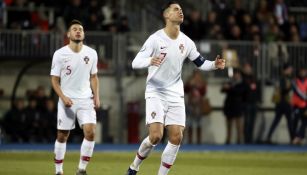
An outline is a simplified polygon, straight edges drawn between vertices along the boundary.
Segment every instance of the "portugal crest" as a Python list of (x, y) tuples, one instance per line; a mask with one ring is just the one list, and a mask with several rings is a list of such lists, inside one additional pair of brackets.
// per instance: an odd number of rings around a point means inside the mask
[(180, 50), (182, 54), (184, 50), (184, 45), (182, 44), (179, 45), (179, 50)]
[(87, 65), (89, 61), (90, 60), (88, 56), (86, 56), (85, 55), (84, 60)]
[(156, 112), (152, 112), (151, 115), (152, 119), (154, 119), (156, 115)]

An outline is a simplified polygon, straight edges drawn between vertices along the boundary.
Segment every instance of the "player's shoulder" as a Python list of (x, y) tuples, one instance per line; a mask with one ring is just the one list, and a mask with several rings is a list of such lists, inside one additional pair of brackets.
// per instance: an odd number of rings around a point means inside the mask
[(194, 41), (184, 33), (180, 31), (180, 34), (183, 39), (191, 43), (194, 43)]
[(59, 53), (66, 52), (69, 50), (68, 47), (68, 45), (66, 45), (56, 50), (55, 53)]
[(68, 45), (66, 45), (58, 49), (54, 52), (54, 56), (56, 56), (64, 54), (68, 52), (69, 52), (69, 50)]
[(160, 30), (158, 30), (150, 35), (149, 38), (150, 39), (155, 40), (162, 37), (163, 36), (163, 32), (161, 28)]
[(96, 53), (96, 50), (91, 47), (87, 45), (83, 45), (84, 49), (88, 52)]

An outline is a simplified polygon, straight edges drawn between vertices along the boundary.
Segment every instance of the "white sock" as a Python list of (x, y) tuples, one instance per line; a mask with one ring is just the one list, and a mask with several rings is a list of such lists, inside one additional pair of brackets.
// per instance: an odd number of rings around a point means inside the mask
[(140, 165), (145, 158), (149, 155), (151, 151), (156, 145), (154, 145), (150, 142), (149, 137), (149, 136), (145, 138), (141, 144), (135, 158), (133, 162), (130, 166), (130, 168), (134, 170), (139, 171), (139, 169)]
[(167, 175), (171, 167), (174, 163), (179, 149), (180, 145), (175, 145), (169, 142), (168, 143), (163, 152), (161, 158), (161, 164), (160, 166), (158, 175)]
[(65, 143), (61, 143), (56, 140), (55, 142), (54, 151), (55, 156), (54, 158), (56, 173), (63, 173), (63, 162), (66, 150), (66, 141)]
[(84, 138), (81, 146), (80, 153), (80, 159), (78, 168), (84, 170), (85, 170), (88, 163), (89, 163), (90, 159), (92, 156), (94, 148), (95, 142), (96, 141), (89, 141)]

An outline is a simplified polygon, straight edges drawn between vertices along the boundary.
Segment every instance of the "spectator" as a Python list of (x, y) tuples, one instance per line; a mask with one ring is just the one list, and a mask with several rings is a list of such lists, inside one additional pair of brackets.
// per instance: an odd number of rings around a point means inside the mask
[(279, 77), (279, 75), (282, 70), (282, 65), (283, 65), (289, 61), (289, 55), (287, 47), (280, 37), (279, 39), (278, 37), (278, 42), (272, 42), (268, 43), (268, 51), (269, 49), (268, 56), (272, 69), (271, 76), (273, 81), (277, 80)]
[(183, 26), (183, 30), (187, 36), (188, 36), (193, 40), (200, 40), (204, 38), (205, 32), (205, 26), (203, 20), (201, 19), (201, 15), (200, 11), (196, 10), (192, 10), (190, 14), (186, 20)]
[(88, 30), (93, 31), (102, 29), (101, 28), (101, 24), (104, 18), (102, 13), (100, 4), (99, 4), (98, 0), (91, 0), (88, 7), (86, 11), (86, 15), (85, 25), (85, 29)]
[(46, 108), (46, 104), (47, 96), (45, 90), (46, 89), (42, 86), (38, 86), (33, 95), (33, 97), (36, 101), (37, 105), (36, 105), (38, 110), (40, 111), (44, 111)]
[(122, 16), (119, 20), (118, 28), (118, 32), (122, 33), (129, 32), (130, 30), (128, 18), (127, 16)]
[[(294, 79), (292, 83), (293, 89), (293, 93), (291, 101), (293, 108), (294, 117), (293, 124), (293, 129), (295, 132), (295, 137), (292, 143), (295, 144), (302, 144), (302, 141), (305, 137), (305, 133), (307, 125), (307, 85), (306, 68), (300, 68), (298, 72), (298, 76)], [(300, 127), (298, 128), (297, 129), (298, 123), (300, 120)]]
[(85, 23), (85, 18), (87, 15), (83, 7), (82, 6), (82, 1), (80, 0), (70, 0), (70, 3), (64, 8), (64, 12), (63, 15), (66, 25), (71, 21), (74, 19), (76, 19), (82, 22), (83, 23)]
[(36, 129), (40, 130), (41, 136), (42, 136), (41, 140), (44, 142), (49, 142), (49, 143), (53, 142), (56, 137), (56, 132), (57, 114), (57, 110), (55, 104), (55, 102), (51, 98), (45, 100), (45, 111), (42, 112), (41, 115), (39, 123), (40, 127)]
[(282, 116), (285, 115), (287, 120), (288, 130), (290, 140), (290, 144), (293, 139), (293, 129), (291, 115), (292, 111), (291, 109), (290, 98), (289, 94), (291, 90), (291, 82), (292, 70), (292, 66), (288, 64), (284, 64), (283, 67), (282, 75), (279, 82), (278, 86), (275, 90), (275, 94), (273, 97), (275, 105), (275, 116), (269, 130), (269, 132), (267, 136), (267, 143), (272, 143), (271, 138), (277, 126), (280, 121)]
[(223, 110), (226, 117), (226, 125), (227, 129), (226, 140), (226, 144), (230, 144), (232, 141), (232, 137), (233, 123), (235, 122), (237, 134), (237, 139), (236, 143), (239, 144), (243, 143), (243, 122), (242, 118), (243, 114), (243, 110), (244, 96), (246, 92), (246, 87), (242, 80), (242, 75), (241, 73), (237, 68), (234, 72), (233, 78), (228, 82), (224, 84), (221, 91), (225, 93), (226, 93), (226, 98), (224, 102), (224, 106)]
[(277, 20), (278, 24), (282, 27), (286, 22), (288, 19), (288, 10), (286, 4), (285, 5), (284, 0), (275, 0), (274, 9), (274, 15)]
[(196, 142), (197, 144), (201, 144), (202, 134), (201, 118), (203, 117), (204, 113), (203, 108), (204, 98), (206, 94), (207, 87), (207, 83), (206, 82), (203, 78), (201, 73), (199, 70), (195, 70), (192, 75), (188, 80), (185, 85), (185, 92), (186, 92), (188, 96), (187, 105), (187, 124), (186, 124), (188, 135), (188, 143), (191, 144), (193, 143), (193, 135), (194, 127), (196, 130), (196, 138), (197, 138)]
[(243, 66), (243, 81), (246, 86), (246, 92), (244, 100), (245, 103), (244, 108), (244, 139), (245, 143), (250, 144), (254, 143), (253, 134), (254, 136), (254, 127), (255, 121), (257, 114), (257, 103), (261, 101), (260, 87), (253, 73), (252, 67), (249, 63), (245, 63)]
[(13, 142), (22, 143), (26, 141), (27, 140), (25, 132), (26, 131), (25, 124), (26, 118), (24, 110), (24, 100), (20, 98), (21, 99), (16, 99), (12, 107), (4, 116), (3, 122), (3, 126), (5, 133), (6, 137), (7, 136), (6, 140), (9, 142)]
[(13, 7), (17, 7), (23, 9), (19, 11), (8, 11), (8, 22), (7, 27), (10, 29), (32, 29), (31, 16), (31, 15), (30, 11), (25, 10), (22, 8), (27, 8), (28, 3), (27, 0), (14, 0), (14, 1), (12, 5)]
[(36, 97), (30, 97), (28, 100), (28, 105), (25, 109), (25, 122), (22, 124), (25, 126), (25, 130), (23, 132), (27, 133), (26, 134), (26, 142), (36, 142), (40, 141), (40, 138), (42, 138), (42, 133), (39, 132), (38, 128), (40, 127), (40, 123), (39, 122), (41, 119), (41, 113), (38, 111), (37, 106), (37, 102), (35, 98)]

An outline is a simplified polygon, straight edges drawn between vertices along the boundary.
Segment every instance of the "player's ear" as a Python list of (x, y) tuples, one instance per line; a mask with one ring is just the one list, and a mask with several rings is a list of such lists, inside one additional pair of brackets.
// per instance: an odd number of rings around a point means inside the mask
[(163, 16), (164, 20), (168, 18), (169, 14), (168, 12), (169, 10), (167, 8), (165, 11), (164, 9)]
[(67, 35), (67, 38), (70, 38), (70, 32), (68, 31), (66, 35)]

